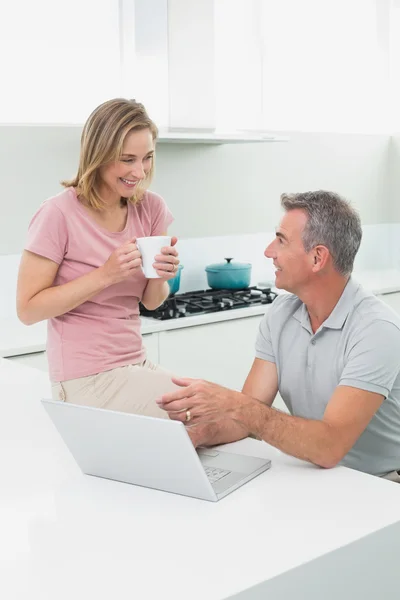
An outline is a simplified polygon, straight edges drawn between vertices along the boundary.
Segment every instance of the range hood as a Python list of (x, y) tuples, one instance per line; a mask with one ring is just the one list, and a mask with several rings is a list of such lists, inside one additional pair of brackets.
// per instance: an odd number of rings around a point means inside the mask
[(276, 142), (289, 141), (288, 137), (269, 133), (240, 131), (232, 132), (222, 132), (205, 130), (183, 129), (176, 130), (170, 129), (159, 130), (158, 143), (177, 143), (206, 144), (223, 144), (246, 143), (255, 143)]
[[(160, 129), (157, 143), (218, 144), (251, 143), (272, 142), (284, 142), (289, 140), (289, 137), (269, 133), (249, 131), (223, 132), (205, 130), (183, 129), (176, 130), (172, 129)], [(83, 127), (82, 123), (22, 122), (12, 122), (0, 123), (0, 128), (33, 128), (38, 129), (42, 128), (49, 129), (77, 129), (80, 135)]]
[[(119, 0), (121, 32), (121, 61), (126, 88), (123, 95), (135, 98), (143, 103), (159, 128), (159, 143), (229, 144), (234, 143), (288, 141), (287, 137), (256, 129), (261, 122), (261, 62), (259, 77), (254, 78), (256, 89), (250, 91), (254, 102), (250, 106), (247, 98), (240, 99), (242, 82), (236, 79), (233, 94), (223, 83), (223, 72), (221, 68), (221, 44), (223, 53), (228, 51), (225, 38), (218, 33), (222, 18), (216, 15), (222, 4), (216, 0), (133, 0)], [(226, 113), (226, 104), (230, 104), (233, 115), (247, 112), (252, 123), (236, 117), (221, 119)], [(248, 11), (257, 0), (242, 0), (242, 10)], [(259, 60), (258, 49), (254, 46), (254, 56), (249, 57), (253, 64)], [(226, 1), (222, 22), (227, 10), (234, 10)], [(259, 115), (254, 105), (258, 102)]]

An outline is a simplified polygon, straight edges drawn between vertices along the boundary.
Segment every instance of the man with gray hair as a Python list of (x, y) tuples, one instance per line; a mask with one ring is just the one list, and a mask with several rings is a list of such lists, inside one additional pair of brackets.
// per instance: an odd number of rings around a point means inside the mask
[[(252, 434), (286, 453), (326, 468), (339, 464), (400, 482), (400, 320), (392, 310), (373, 295), (365, 291), (351, 276), (354, 260), (360, 245), (362, 232), (359, 216), (344, 199), (332, 192), (318, 191), (281, 196), (281, 203), (285, 212), (274, 239), (265, 250), (265, 256), (273, 260), (276, 271), (276, 287), (291, 293), (278, 296), (267, 312), (261, 323), (256, 343), (256, 357), (241, 393), (205, 381), (189, 379), (173, 379), (181, 389), (163, 396), (159, 402), (172, 419), (186, 421), (189, 413), (188, 432), (195, 446), (230, 442)], [(290, 413), (286, 414), (271, 407), (278, 390)]]

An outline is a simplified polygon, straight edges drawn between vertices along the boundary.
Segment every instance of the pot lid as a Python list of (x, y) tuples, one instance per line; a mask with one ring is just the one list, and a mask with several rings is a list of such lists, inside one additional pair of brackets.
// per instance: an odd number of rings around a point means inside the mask
[(231, 262), (234, 258), (225, 258), (226, 263), (217, 263), (206, 266), (205, 270), (213, 272), (230, 271), (234, 271), (247, 270), (251, 267), (251, 263)]

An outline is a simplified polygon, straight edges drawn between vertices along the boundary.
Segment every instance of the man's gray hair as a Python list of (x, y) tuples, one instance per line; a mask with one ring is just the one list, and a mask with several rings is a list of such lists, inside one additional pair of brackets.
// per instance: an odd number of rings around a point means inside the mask
[(281, 195), (281, 204), (285, 211), (296, 209), (302, 209), (308, 214), (308, 220), (303, 231), (303, 242), (306, 253), (318, 245), (326, 246), (330, 252), (335, 269), (342, 275), (350, 275), (353, 269), (354, 260), (360, 245), (362, 237), (362, 231), (360, 218), (358, 214), (345, 199), (333, 192), (320, 190), (318, 191)]

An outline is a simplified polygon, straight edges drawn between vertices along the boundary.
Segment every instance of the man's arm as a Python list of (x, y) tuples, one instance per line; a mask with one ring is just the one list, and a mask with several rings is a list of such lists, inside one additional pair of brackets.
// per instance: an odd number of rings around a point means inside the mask
[(237, 418), (249, 431), (282, 451), (298, 458), (309, 461), (322, 467), (331, 468), (340, 462), (352, 447), (363, 432), (372, 418), (383, 402), (384, 396), (379, 394), (348, 386), (338, 386), (327, 406), (322, 420), (313, 420), (296, 417), (276, 411), (259, 402), (255, 402), (248, 398), (238, 405), (238, 411)]
[(276, 364), (272, 362), (267, 361), (257, 358), (255, 358), (251, 369), (247, 377), (242, 390), (243, 394), (244, 394), (258, 400), (268, 406), (271, 407), (274, 400), (278, 392), (278, 378)]
[[(353, 337), (352, 343), (340, 381), (327, 405), (322, 420), (313, 420), (287, 415), (267, 406), (265, 400), (237, 392), (200, 380), (174, 380), (182, 389), (163, 396), (159, 403), (169, 414), (170, 418), (185, 421), (186, 410), (190, 410), (193, 424), (218, 420), (234, 421), (240, 424), (245, 432), (254, 434), (288, 454), (327, 468), (332, 467), (342, 460), (363, 432), (391, 389), (400, 371), (400, 327), (386, 319), (377, 319), (360, 328)], [(268, 331), (262, 331), (263, 341), (268, 342)], [(272, 353), (264, 352), (266, 356)]]
[[(326, 468), (333, 467), (343, 459), (364, 431), (391, 389), (400, 369), (400, 334), (398, 324), (386, 318), (372, 319), (354, 331), (339, 382), (325, 409), (322, 419), (318, 420), (304, 419), (275, 411), (259, 403), (244, 399), (240, 405), (244, 409), (239, 419), (251, 432), (288, 454), (314, 463)], [(264, 333), (265, 342), (269, 341), (267, 329)]]
[(191, 411), (193, 423), (187, 430), (195, 446), (202, 445), (212, 445), (234, 441), (253, 434), (286, 453), (326, 468), (331, 468), (341, 461), (360, 436), (384, 400), (383, 395), (353, 387), (341, 385), (337, 387), (327, 406), (322, 420), (314, 420), (297, 417), (280, 412), (266, 405), (266, 395), (263, 401), (206, 381), (185, 379), (172, 379), (181, 389), (165, 395), (158, 401), (161, 407), (168, 411), (170, 418), (185, 421), (186, 409)]

